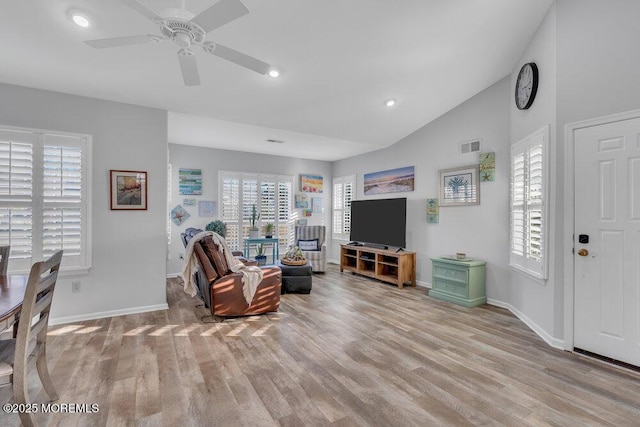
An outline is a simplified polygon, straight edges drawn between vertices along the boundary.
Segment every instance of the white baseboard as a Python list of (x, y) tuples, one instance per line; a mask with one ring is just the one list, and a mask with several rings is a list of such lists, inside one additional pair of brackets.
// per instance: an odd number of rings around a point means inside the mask
[(550, 335), (542, 328), (524, 314), (508, 303), (492, 299), (487, 299), (488, 304), (507, 309), (520, 319), (524, 323), (547, 343), (551, 347), (561, 350), (565, 350), (564, 345), (564, 340), (553, 337)]
[(166, 275), (167, 280), (168, 279), (172, 278), (176, 278), (181, 277), (181, 273), (170, 273)]
[(416, 285), (422, 287), (429, 289), (433, 288), (432, 287), (431, 283), (426, 282), (422, 281), (416, 280)]
[(123, 309), (100, 312), (91, 313), (80, 315), (55, 318), (51, 318), (49, 321), (49, 325), (56, 325), (82, 321), (99, 319), (124, 315), (135, 314), (154, 311), (167, 310), (168, 308), (168, 303), (148, 306), (135, 307)]
[(334, 264), (339, 265), (339, 261), (337, 260), (328, 259), (327, 262), (331, 264)]

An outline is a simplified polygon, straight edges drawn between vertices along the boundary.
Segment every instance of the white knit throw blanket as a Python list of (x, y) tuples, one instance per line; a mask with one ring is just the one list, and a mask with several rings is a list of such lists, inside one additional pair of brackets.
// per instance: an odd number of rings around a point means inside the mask
[(193, 297), (196, 293), (193, 276), (197, 269), (198, 263), (197, 256), (194, 249), (194, 244), (207, 236), (211, 236), (213, 241), (224, 255), (231, 271), (235, 273), (242, 273), (243, 295), (248, 305), (250, 306), (258, 286), (263, 277), (263, 270), (255, 266), (246, 266), (239, 260), (234, 257), (225, 240), (222, 236), (210, 231), (204, 231), (195, 235), (189, 242), (186, 248), (185, 259), (185, 264), (183, 267), (182, 276), (184, 283), (184, 291)]

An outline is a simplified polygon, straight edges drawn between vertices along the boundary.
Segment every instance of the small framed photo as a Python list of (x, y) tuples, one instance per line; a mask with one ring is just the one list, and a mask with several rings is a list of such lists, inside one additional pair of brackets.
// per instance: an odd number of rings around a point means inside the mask
[(147, 210), (147, 172), (142, 171), (110, 170), (110, 210)]
[(440, 177), (439, 182), (439, 203), (440, 207), (447, 206), (456, 206), (475, 205), (480, 204), (480, 188), (478, 184), (478, 177), (479, 173), (477, 164), (463, 167), (441, 170), (439, 172)]
[(217, 202), (213, 201), (199, 201), (198, 204), (198, 208), (199, 216), (202, 217), (211, 217), (216, 216), (217, 206)]

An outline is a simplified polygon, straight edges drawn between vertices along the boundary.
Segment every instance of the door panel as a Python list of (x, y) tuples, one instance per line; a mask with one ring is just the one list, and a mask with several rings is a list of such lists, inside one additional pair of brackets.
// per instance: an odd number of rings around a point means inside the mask
[(631, 119), (577, 130), (575, 134), (575, 235), (588, 234), (591, 240), (586, 244), (575, 243), (574, 282), (574, 346), (579, 348), (618, 360), (640, 366), (640, 119)]

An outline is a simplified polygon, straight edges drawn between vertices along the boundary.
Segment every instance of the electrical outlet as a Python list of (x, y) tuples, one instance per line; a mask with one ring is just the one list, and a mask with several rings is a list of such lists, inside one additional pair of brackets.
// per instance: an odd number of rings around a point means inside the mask
[(76, 293), (81, 291), (81, 282), (79, 281), (73, 281), (72, 284), (72, 292)]
[(172, 260), (172, 256), (171, 252), (167, 252), (167, 260), (171, 261)]

